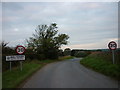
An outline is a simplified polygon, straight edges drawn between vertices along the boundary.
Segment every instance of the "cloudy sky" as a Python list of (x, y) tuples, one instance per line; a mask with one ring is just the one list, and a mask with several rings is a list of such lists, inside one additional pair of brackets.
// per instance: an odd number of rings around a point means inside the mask
[(68, 45), (64, 46), (62, 46), (62, 49), (66, 48), (77, 49), (95, 49), (108, 48), (107, 45), (109, 41), (113, 40), (117, 42), (118, 34), (118, 3), (116, 2), (35, 2), (3, 2), (2, 5), (2, 17), (3, 21), (2, 26), (2, 39), (7, 42), (9, 42), (9, 46), (15, 46), (19, 44), (25, 45), (25, 39), (27, 39), (32, 36), (33, 33), (37, 26), (37, 25), (44, 24), (48, 24), (48, 25), (53, 22), (56, 22), (58, 25), (59, 33), (64, 33), (69, 35), (70, 37)]

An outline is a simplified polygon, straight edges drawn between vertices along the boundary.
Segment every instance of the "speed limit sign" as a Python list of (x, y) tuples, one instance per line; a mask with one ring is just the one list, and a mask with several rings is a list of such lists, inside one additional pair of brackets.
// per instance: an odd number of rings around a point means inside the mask
[(110, 42), (109, 42), (108, 46), (111, 51), (112, 51), (112, 55), (113, 65), (115, 62), (115, 57), (114, 53), (115, 55), (114, 51), (117, 49), (117, 45), (116, 42), (112, 41)]
[(23, 54), (25, 51), (25, 47), (24, 47), (21, 45), (20, 45), (16, 47), (16, 52), (19, 54)]
[(114, 50), (118, 47), (117, 46), (116, 42), (112, 41), (108, 44), (109, 49)]

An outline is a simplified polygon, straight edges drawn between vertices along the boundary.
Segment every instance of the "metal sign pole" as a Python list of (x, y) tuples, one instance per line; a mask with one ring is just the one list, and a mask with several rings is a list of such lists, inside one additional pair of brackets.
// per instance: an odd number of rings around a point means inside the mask
[(22, 61), (20, 61), (20, 69), (22, 72)]
[(11, 60), (10, 62), (10, 72), (11, 70)]
[(115, 63), (114, 51), (113, 49), (112, 52), (113, 64)]
[(115, 64), (115, 50), (117, 49), (117, 45), (116, 42), (112, 41), (110, 42), (109, 42), (108, 46), (109, 48), (112, 52), (112, 56), (113, 64)]

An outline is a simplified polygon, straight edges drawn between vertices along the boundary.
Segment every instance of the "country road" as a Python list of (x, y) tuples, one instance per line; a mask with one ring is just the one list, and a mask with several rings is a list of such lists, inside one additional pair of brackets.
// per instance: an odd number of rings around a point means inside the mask
[(118, 81), (116, 81), (110, 78), (99, 73), (93, 71), (84, 67), (83, 65), (79, 64), (80, 59), (76, 58), (74, 59), (72, 59), (64, 61), (52, 63), (45, 66), (41, 69), (38, 71), (23, 84), (25, 85), (22, 85), (22, 88), (118, 88)]

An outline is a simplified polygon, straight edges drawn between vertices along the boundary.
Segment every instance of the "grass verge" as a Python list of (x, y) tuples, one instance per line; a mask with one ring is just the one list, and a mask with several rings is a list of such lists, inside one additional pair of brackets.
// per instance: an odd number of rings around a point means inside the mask
[(11, 72), (10, 70), (8, 70), (2, 73), (2, 88), (17, 88), (24, 80), (30, 76), (35, 72), (41, 68), (45, 65), (49, 63), (60, 61), (67, 59), (70, 59), (74, 57), (68, 56), (64, 56), (66, 57), (61, 57), (57, 60), (41, 60), (43, 61), (35, 60), (30, 61), (28, 60), (27, 62), (27, 59), (24, 63), (23, 61), (23, 69), (24, 70), (20, 71), (20, 67), (19, 66), (17, 67), (12, 68)]
[(111, 77), (118, 80), (120, 76), (120, 71), (119, 64), (112, 64), (112, 62), (106, 60), (105, 61), (106, 57), (108, 57), (108, 56), (104, 56), (104, 58), (102, 57), (101, 59), (102, 53), (97, 53), (95, 54), (96, 53), (92, 54), (86, 57), (80, 61), (80, 63), (87, 67), (92, 69), (98, 72), (103, 73), (103, 74)]
[(63, 56), (65, 57), (60, 57), (59, 60), (64, 60), (73, 59), (75, 57), (71, 56)]
[(39, 64), (35, 62), (31, 62), (27, 63), (23, 63), (23, 69), (24, 70), (20, 71), (20, 67), (11, 68), (13, 69), (10, 71), (9, 70), (5, 72), (2, 73), (3, 77), (1, 78), (3, 79), (2, 82), (3, 80), (2, 84), (2, 88), (16, 88), (22, 81), (33, 73), (41, 67), (44, 65), (40, 64)]

